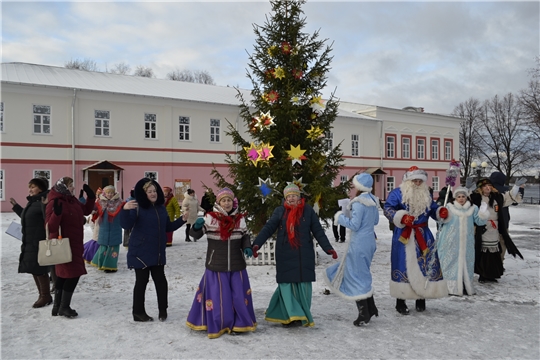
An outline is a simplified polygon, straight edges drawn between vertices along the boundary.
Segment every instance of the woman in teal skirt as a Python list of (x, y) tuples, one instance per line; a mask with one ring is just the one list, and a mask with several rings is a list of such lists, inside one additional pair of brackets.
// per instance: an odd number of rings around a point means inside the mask
[(118, 260), (120, 244), (122, 243), (122, 228), (120, 222), (120, 217), (117, 215), (120, 213), (125, 202), (120, 197), (113, 186), (110, 185), (105, 187), (96, 204), (96, 209), (98, 216), (96, 221), (99, 225), (99, 230), (98, 241), (99, 247), (91, 262), (93, 266), (108, 273), (116, 272), (118, 268)]
[(277, 231), (277, 238), (275, 248), (276, 270), (276, 278), (278, 287), (272, 297), (266, 313), (265, 320), (282, 324), (286, 326), (314, 326), (313, 318), (310, 311), (312, 294), (312, 284), (315, 280), (315, 254), (312, 234), (324, 251), (337, 260), (337, 254), (330, 243), (313, 208), (300, 197), (300, 190), (296, 185), (290, 184), (284, 188), (285, 201), (282, 206), (277, 207), (271, 217), (257, 236), (253, 244), (253, 256), (257, 257), (259, 248)]

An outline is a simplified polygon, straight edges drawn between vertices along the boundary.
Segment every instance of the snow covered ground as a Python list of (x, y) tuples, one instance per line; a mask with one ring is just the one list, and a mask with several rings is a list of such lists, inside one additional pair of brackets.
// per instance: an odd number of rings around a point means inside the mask
[[(125, 251), (122, 247), (118, 273), (107, 274), (87, 265), (88, 274), (82, 277), (72, 301), (72, 306), (80, 315), (74, 319), (51, 316), (51, 306), (34, 310), (31, 305), (37, 298), (37, 289), (30, 274), (17, 274), (20, 241), (4, 233), (13, 220), (19, 220), (14, 213), (1, 213), (2, 238), (1, 251), (1, 359), (71, 359), (161, 359), (170, 358), (211, 359), (291, 358), (344, 359), (376, 358), (423, 359), (460, 359), (464, 358), (487, 359), (540, 359), (539, 267), (540, 259), (540, 206), (523, 205), (512, 208), (510, 233), (525, 259), (505, 258), (506, 273), (497, 284), (479, 284), (476, 280), (477, 296), (453, 297), (428, 301), (425, 313), (416, 313), (413, 301), (407, 301), (412, 314), (402, 317), (394, 310), (395, 300), (389, 296), (390, 250), (391, 233), (388, 229), (388, 222), (381, 213), (381, 220), (376, 230), (379, 240), (372, 268), (375, 290), (375, 300), (381, 315), (365, 327), (355, 327), (352, 323), (357, 314), (356, 305), (333, 294), (324, 295), (325, 285), (321, 278), (323, 270), (335, 261), (318, 249), (317, 282), (313, 284), (312, 311), (315, 323), (314, 328), (288, 328), (264, 321), (265, 309), (275, 288), (275, 269), (271, 266), (249, 266), (248, 271), (252, 286), (258, 326), (254, 333), (231, 335), (226, 334), (217, 339), (208, 339), (206, 333), (193, 331), (184, 325), (197, 286), (204, 269), (206, 246), (205, 237), (195, 243), (184, 242), (184, 227), (175, 232), (173, 247), (167, 249), (166, 273), (169, 283), (169, 316), (166, 322), (136, 323), (131, 317), (132, 292), (135, 276), (126, 267)], [(147, 291), (146, 310), (157, 319), (157, 303), (151, 279)], [(341, 257), (349, 243), (334, 243), (330, 227), (326, 232)], [(92, 237), (89, 226), (85, 231), (86, 241)], [(435, 232), (435, 223), (431, 221), (430, 225)]]

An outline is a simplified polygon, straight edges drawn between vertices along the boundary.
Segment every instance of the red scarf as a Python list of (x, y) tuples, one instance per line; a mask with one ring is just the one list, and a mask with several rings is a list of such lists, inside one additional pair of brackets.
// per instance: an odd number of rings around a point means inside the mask
[[(125, 202), (120, 199), (115, 199), (113, 200), (101, 200), (95, 204), (98, 210), (97, 214), (100, 219), (103, 215), (105, 211), (107, 211), (108, 217), (108, 222), (113, 223), (114, 219), (120, 212), (123, 208)], [(91, 219), (95, 222), (94, 218)]]
[(286, 210), (285, 215), (283, 215), (287, 217), (286, 222), (286, 226), (288, 238), (290, 244), (293, 249), (298, 249), (300, 246), (300, 240), (298, 232), (298, 226), (304, 210), (305, 201), (302, 197), (297, 205), (292, 206), (285, 202), (284, 206)]
[(225, 215), (219, 212), (212, 211), (207, 213), (208, 214), (218, 221), (219, 227), (220, 237), (222, 241), (227, 241), (230, 237), (235, 228), (237, 228), (241, 220), (244, 216), (244, 214), (238, 213), (234, 215), (230, 216), (229, 215)]

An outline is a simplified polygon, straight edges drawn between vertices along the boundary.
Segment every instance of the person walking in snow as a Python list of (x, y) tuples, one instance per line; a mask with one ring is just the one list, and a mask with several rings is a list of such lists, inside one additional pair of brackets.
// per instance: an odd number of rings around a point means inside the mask
[(353, 184), (360, 194), (351, 201), (347, 207), (350, 217), (339, 211), (335, 216), (335, 222), (351, 230), (351, 237), (347, 251), (341, 262), (332, 265), (324, 272), (325, 280), (331, 289), (340, 296), (348, 300), (355, 300), (358, 311), (358, 318), (352, 323), (356, 326), (364, 325), (370, 322), (372, 316), (378, 316), (378, 311), (373, 298), (372, 276), (370, 268), (376, 249), (376, 241), (374, 227), (379, 223), (379, 199), (371, 194), (373, 179), (371, 174), (363, 173), (353, 177)]
[(198, 212), (205, 210), (199, 206), (197, 198), (194, 189), (188, 189), (186, 193), (184, 193), (184, 199), (182, 203), (182, 211), (189, 213), (186, 224), (185, 237), (186, 235), (185, 242), (191, 242), (190, 235), (190, 228), (195, 222), (198, 218)]
[[(172, 188), (168, 187), (163, 187), (163, 190), (165, 198), (165, 206), (171, 222), (172, 222), (181, 217), (181, 211), (180, 206), (177, 200), (173, 194)], [(172, 246), (174, 232), (167, 232), (167, 246)]]

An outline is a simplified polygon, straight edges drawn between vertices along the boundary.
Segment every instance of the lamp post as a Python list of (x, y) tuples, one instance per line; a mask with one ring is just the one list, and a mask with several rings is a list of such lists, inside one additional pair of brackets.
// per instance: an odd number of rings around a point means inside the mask
[(475, 161), (474, 161), (471, 163), (471, 167), (474, 173), (476, 173), (477, 181), (481, 177), (485, 175), (486, 168), (488, 167), (488, 163), (484, 161), (478, 167), (478, 163)]
[(540, 176), (540, 171), (535, 175), (535, 179), (536, 179), (538, 184), (539, 194), (538, 204), (540, 204), (540, 180), (539, 182)]

